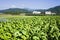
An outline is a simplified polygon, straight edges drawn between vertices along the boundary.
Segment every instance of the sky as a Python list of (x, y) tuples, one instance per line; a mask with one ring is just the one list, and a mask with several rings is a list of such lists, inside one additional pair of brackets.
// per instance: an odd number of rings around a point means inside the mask
[(56, 6), (60, 6), (60, 0), (0, 0), (0, 10), (11, 8), (24, 8), (37, 9), (46, 9)]

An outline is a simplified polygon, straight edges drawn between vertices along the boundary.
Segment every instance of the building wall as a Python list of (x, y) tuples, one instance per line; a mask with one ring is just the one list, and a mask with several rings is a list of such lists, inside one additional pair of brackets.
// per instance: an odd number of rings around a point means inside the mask
[(52, 14), (51, 11), (46, 11), (45, 14)]
[(33, 14), (41, 14), (41, 12), (37, 11), (33, 11)]

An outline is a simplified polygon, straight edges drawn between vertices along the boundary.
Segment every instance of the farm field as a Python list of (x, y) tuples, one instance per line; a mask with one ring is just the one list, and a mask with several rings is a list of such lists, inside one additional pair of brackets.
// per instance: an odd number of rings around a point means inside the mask
[(4, 17), (0, 16), (0, 40), (60, 40), (60, 16), (2, 16)]

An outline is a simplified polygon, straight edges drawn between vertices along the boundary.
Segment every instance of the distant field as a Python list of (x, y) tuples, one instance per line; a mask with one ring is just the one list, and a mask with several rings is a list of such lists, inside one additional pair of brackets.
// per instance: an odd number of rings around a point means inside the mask
[(60, 40), (60, 16), (25, 16), (13, 15), (15, 16), (11, 15), (0, 15), (0, 40)]

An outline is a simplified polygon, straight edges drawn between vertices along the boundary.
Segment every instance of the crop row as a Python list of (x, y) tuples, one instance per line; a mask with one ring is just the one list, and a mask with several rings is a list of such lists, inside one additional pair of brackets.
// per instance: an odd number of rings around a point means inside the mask
[(42, 17), (38, 16), (33, 16), (35, 17), (8, 17), (10, 18), (6, 17), (8, 18), (3, 17), (5, 18), (0, 18), (0, 40), (60, 40), (60, 17), (54, 16), (56, 17), (46, 16), (40, 16)]

